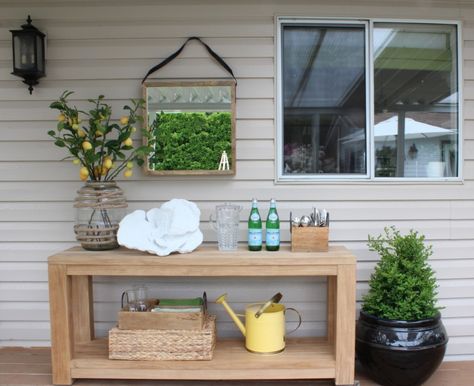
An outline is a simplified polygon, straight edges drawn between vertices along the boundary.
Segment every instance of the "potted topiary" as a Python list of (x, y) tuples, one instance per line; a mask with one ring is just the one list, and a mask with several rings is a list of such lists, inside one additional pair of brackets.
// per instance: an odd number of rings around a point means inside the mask
[(380, 259), (369, 281), (369, 291), (363, 298), (363, 303), (356, 329), (356, 352), (357, 358), (370, 377), (382, 385), (397, 386), (413, 386), (422, 384), (438, 367), (444, 356), (448, 339), (437, 304), (437, 286), (434, 272), (427, 262), (432, 253), (432, 247), (425, 244), (423, 236), (412, 230), (404, 236), (395, 227), (385, 228), (384, 234), (376, 237), (369, 236), (368, 246), (370, 250), (378, 252)]

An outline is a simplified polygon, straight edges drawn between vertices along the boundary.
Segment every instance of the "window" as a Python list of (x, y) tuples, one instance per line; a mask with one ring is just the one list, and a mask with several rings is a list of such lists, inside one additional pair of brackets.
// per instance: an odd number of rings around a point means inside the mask
[(457, 178), (459, 174), (459, 91), (457, 28), (455, 24), (347, 21), (343, 22), (280, 18), (278, 22), (278, 175), (280, 180), (343, 178), (375, 179), (406, 178), (422, 179), (431, 178)]

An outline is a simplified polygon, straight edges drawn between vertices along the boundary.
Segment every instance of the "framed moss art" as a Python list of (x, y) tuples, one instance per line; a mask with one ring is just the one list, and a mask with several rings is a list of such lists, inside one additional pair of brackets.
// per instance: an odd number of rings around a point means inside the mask
[(204, 81), (161, 81), (145, 82), (143, 89), (146, 105), (144, 121), (154, 140), (153, 150), (148, 157), (145, 163), (145, 173), (155, 175), (230, 175), (235, 174), (235, 82), (230, 80), (214, 80)]

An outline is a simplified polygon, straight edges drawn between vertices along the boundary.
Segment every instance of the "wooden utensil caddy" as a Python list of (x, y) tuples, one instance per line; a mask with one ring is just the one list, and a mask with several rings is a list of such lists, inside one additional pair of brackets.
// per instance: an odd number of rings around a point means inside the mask
[(329, 227), (315, 227), (317, 226), (302, 227), (292, 226), (291, 231), (291, 252), (328, 252)]

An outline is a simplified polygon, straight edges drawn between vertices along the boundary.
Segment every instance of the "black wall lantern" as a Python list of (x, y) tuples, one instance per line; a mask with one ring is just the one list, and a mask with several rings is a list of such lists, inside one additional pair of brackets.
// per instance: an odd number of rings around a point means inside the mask
[(31, 24), (32, 20), (28, 14), (27, 24), (22, 25), (20, 30), (11, 30), (12, 36), (13, 58), (13, 70), (12, 74), (24, 78), (23, 83), (28, 85), (30, 94), (32, 94), (33, 86), (38, 84), (38, 79), (45, 76), (45, 34), (41, 32)]

